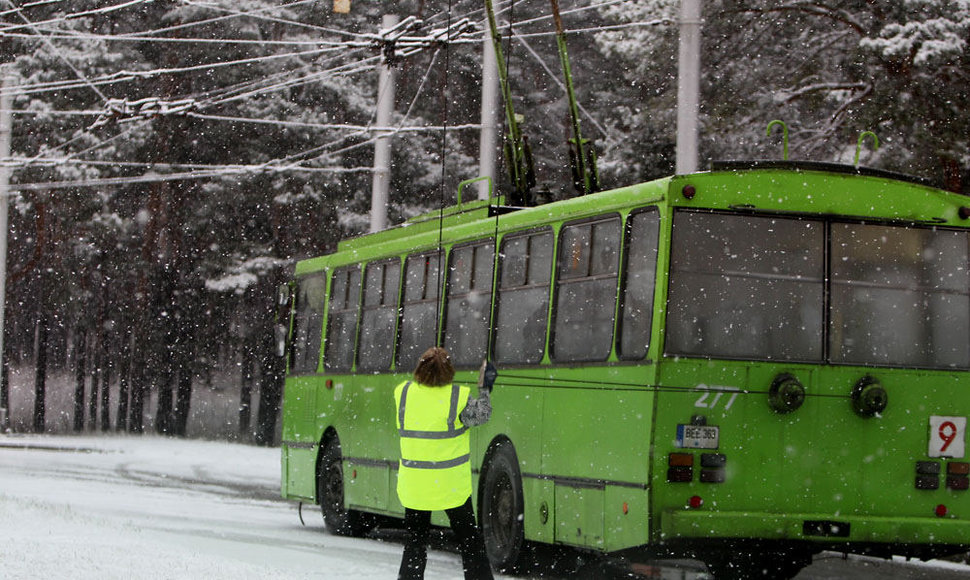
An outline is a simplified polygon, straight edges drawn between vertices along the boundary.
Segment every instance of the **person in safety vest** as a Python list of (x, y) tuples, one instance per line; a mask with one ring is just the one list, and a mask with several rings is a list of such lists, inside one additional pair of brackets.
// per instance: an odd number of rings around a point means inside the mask
[(398, 496), (405, 509), (405, 524), (407, 536), (398, 579), (423, 579), (427, 558), (427, 545), (432, 511), (445, 510), (458, 542), (466, 580), (493, 579), (482, 537), (475, 522), (471, 498), (472, 487), (468, 428), (486, 423), (491, 415), (490, 391), (495, 375), (494, 367), (486, 362), (479, 384), (479, 397), (472, 398), (468, 387), (453, 384), (454, 371), (447, 349), (433, 346), (421, 356), (411, 379), (398, 385), (394, 391), (401, 452), (397, 489)]

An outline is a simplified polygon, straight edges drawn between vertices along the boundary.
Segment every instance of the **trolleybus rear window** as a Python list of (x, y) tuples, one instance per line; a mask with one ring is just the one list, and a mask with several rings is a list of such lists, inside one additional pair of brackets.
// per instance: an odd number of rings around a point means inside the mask
[(666, 351), (675, 354), (766, 360), (815, 361), (822, 357), (823, 341), (822, 333), (824, 288), (824, 228), (822, 223), (808, 220), (728, 214), (685, 212), (675, 213), (672, 240)]
[(549, 289), (552, 263), (553, 241), (551, 230), (506, 236), (502, 242), (500, 253), (500, 268), (494, 352), (495, 361), (507, 364), (539, 363), (544, 352), (549, 300)]
[(325, 294), (325, 278), (321, 275), (316, 275), (297, 280), (294, 326), (290, 366), (293, 373), (311, 373), (316, 372), (319, 360), (322, 332), (323, 313)]
[(397, 317), (397, 306), (399, 294), (400, 274), (400, 261), (394, 260), (367, 264), (366, 269), (363, 302), (360, 327), (359, 350), (357, 362), (358, 369), (366, 371), (376, 371), (389, 370), (391, 366)]
[(457, 367), (469, 367), (478, 365), (487, 356), (494, 263), (494, 241), (454, 248), (450, 255), (446, 313), (444, 329), (444, 346), (449, 350), (453, 364)]
[[(844, 223), (818, 220), (680, 211), (675, 216), (672, 242), (666, 351), (671, 354), (762, 360), (776, 360), (930, 368), (970, 368), (970, 255), (967, 232), (900, 225)], [(828, 262), (829, 280), (823, 276)]]
[(335, 271), (332, 278), (329, 306), (327, 339), (324, 358), (326, 371), (348, 371), (352, 368), (356, 342), (357, 319), (360, 294), (360, 266), (354, 266)]
[(832, 286), (831, 355), (833, 362), (943, 368), (970, 366), (970, 299), (968, 295), (968, 241), (966, 232), (857, 224), (832, 224)]

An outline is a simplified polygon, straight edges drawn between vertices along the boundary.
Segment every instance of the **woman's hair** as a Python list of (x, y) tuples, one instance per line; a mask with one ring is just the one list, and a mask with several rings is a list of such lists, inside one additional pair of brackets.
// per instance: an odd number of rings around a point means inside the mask
[(428, 386), (445, 386), (451, 384), (455, 373), (454, 368), (450, 360), (450, 355), (446, 349), (439, 347), (431, 347), (422, 354), (414, 372), (414, 380), (423, 385)]

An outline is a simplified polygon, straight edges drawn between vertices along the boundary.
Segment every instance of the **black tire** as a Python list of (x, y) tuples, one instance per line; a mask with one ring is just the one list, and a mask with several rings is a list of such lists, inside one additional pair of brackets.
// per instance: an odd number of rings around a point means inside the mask
[(503, 441), (494, 448), (484, 469), (481, 491), (480, 520), (487, 553), (493, 568), (503, 573), (516, 573), (526, 571), (532, 558), (524, 537), (524, 504), (521, 474), (516, 454), (511, 443)]
[(319, 464), (317, 478), (317, 496), (327, 530), (332, 534), (344, 536), (361, 536), (367, 533), (373, 525), (367, 515), (355, 510), (347, 510), (344, 505), (344, 494), (342, 460), (340, 444), (336, 439), (332, 439), (325, 446)]

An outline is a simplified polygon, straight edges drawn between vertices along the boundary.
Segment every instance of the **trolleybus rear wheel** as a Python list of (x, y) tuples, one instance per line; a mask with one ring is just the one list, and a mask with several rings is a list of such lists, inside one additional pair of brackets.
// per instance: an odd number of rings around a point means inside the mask
[(317, 481), (317, 498), (320, 505), (327, 530), (336, 535), (351, 536), (360, 536), (369, 531), (371, 525), (366, 514), (345, 508), (341, 448), (338, 440), (332, 439), (326, 443), (319, 463)]
[(483, 475), (480, 518), (487, 554), (494, 568), (504, 573), (512, 573), (522, 571), (527, 567), (529, 559), (528, 548), (524, 538), (524, 506), (521, 475), (516, 454), (511, 443), (503, 441), (495, 447), (485, 468)]

